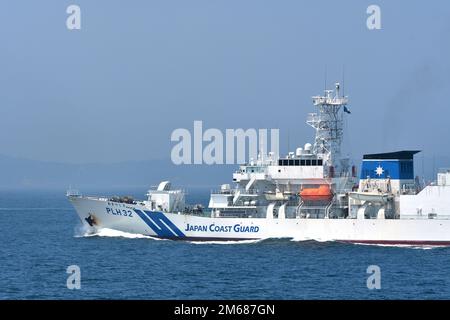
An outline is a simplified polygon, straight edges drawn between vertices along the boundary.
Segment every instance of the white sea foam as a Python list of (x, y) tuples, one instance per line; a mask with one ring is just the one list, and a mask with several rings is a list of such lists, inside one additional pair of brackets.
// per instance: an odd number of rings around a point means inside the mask
[(254, 239), (252, 240), (243, 240), (217, 241), (188, 241), (189, 243), (196, 244), (216, 244), (224, 245), (247, 244), (251, 244), (260, 242), (266, 239)]
[(164, 240), (157, 238), (146, 235), (130, 233), (116, 230), (107, 228), (104, 228), (93, 231), (85, 228), (81, 228), (76, 234), (75, 237), (119, 237), (131, 239), (143, 239)]
[[(75, 237), (118, 237), (130, 239), (148, 239), (166, 241), (168, 240), (141, 234), (137, 234), (125, 232), (107, 228), (104, 228), (96, 230), (90, 229), (84, 226), (78, 226), (75, 231)], [(382, 247), (403, 248), (425, 250), (448, 247), (446, 246), (415, 245), (397, 244), (386, 244), (364, 243), (351, 243), (354, 245), (360, 245)], [(252, 240), (208, 241), (186, 241), (189, 243), (199, 245), (209, 245), (213, 244), (226, 245), (253, 244), (272, 239), (254, 239)], [(292, 238), (288, 241), (298, 242), (313, 241), (321, 243), (330, 242), (335, 242), (335, 240), (327, 239), (296, 238)]]
[[(347, 242), (345, 243), (350, 244), (364, 246), (386, 247), (411, 249), (426, 250), (440, 248), (445, 248), (449, 246), (441, 245), (419, 245), (413, 244), (415, 245), (401, 244), (388, 244), (366, 243), (357, 243), (359, 242), (351, 243)], [(322, 243), (327, 242), (336, 242), (336, 240), (328, 239), (323, 239), (316, 238), (318, 239), (306, 238), (292, 238), (291, 241), (298, 242), (310, 241), (314, 241)]]
[(383, 247), (402, 248), (412, 249), (425, 250), (440, 248), (445, 248), (449, 246), (437, 245), (418, 245), (398, 244), (386, 244), (366, 243), (352, 243), (355, 245), (361, 245), (370, 246)]
[(335, 241), (331, 239), (317, 238), (318, 239), (312, 238), (299, 237), (295, 237), (289, 240), (295, 242), (313, 241), (322, 243), (327, 242), (333, 242)]

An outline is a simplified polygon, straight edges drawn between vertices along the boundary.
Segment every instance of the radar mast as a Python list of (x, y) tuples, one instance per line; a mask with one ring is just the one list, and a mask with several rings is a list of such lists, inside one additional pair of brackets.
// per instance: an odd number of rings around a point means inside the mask
[(340, 90), (340, 85), (337, 81), (335, 84), (335, 90), (325, 90), (324, 95), (322, 96), (313, 96), (312, 98), (314, 106), (318, 107), (318, 112), (309, 114), (306, 123), (315, 129), (316, 133), (313, 149), (313, 152), (318, 155), (323, 157), (324, 162), (328, 167), (332, 167), (339, 170), (346, 169), (341, 167), (341, 146), (343, 137), (343, 133), (344, 121), (343, 123), (344, 112), (349, 113), (351, 112), (346, 108), (348, 101), (348, 96), (339, 96)]

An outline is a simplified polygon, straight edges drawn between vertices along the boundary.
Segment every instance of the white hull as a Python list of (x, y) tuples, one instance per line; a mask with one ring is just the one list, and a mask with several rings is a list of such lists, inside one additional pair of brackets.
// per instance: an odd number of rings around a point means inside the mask
[(130, 233), (140, 234), (163, 238), (185, 240), (241, 240), (275, 238), (292, 238), (299, 240), (338, 241), (360, 243), (422, 245), (450, 245), (450, 220), (446, 219), (309, 219), (223, 218), (214, 218), (183, 214), (149, 211), (144, 206), (110, 202), (106, 199), (82, 197), (69, 197), (84, 225), (89, 226), (88, 220), (93, 224), (93, 228), (108, 228)]

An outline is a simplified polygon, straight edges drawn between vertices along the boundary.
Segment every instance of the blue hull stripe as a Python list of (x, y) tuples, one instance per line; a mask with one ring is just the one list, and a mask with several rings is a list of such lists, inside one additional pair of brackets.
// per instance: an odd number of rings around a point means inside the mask
[(171, 222), (163, 213), (159, 212), (143, 211), (135, 209), (134, 211), (138, 214), (141, 219), (155, 232), (157, 236), (165, 238), (171, 238), (178, 237), (183, 238), (185, 237), (184, 233)]
[[(156, 225), (159, 230), (160, 234), (165, 237), (172, 237), (177, 236), (171, 230), (164, 225), (157, 219), (155, 219), (154, 215), (153, 217), (151, 212), (148, 212), (144, 211), (150, 221)], [(153, 230), (156, 232), (158, 230)]]
[(142, 211), (138, 210), (134, 210), (139, 216), (151, 229), (151, 230), (155, 232), (157, 236), (161, 236), (162, 237), (166, 236), (148, 217)]
[(165, 228), (164, 224), (157, 222), (163, 222), (179, 237), (185, 237), (185, 234), (162, 213), (160, 212), (152, 212), (146, 211), (147, 215), (150, 217), (156, 217), (156, 221), (155, 221), (158, 225), (159, 226), (164, 226)]

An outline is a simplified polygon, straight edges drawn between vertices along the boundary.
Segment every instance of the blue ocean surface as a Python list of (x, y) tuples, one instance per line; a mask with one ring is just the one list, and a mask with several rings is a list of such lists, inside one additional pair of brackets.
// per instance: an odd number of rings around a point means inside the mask
[[(153, 239), (148, 237), (109, 231), (93, 236), (85, 236), (75, 211), (65, 197), (64, 190), (54, 191), (0, 191), (0, 299), (446, 299), (450, 298), (450, 248), (414, 248), (375, 246), (310, 241), (302, 242), (284, 239), (239, 243), (197, 243)], [(381, 289), (368, 290), (367, 285), (367, 267), (375, 264), (381, 269)], [(71, 265), (79, 265), (81, 272), (81, 289), (67, 289), (67, 268)], [(207, 203), (209, 190), (198, 190), (190, 193), (187, 199), (195, 203)], [(107, 194), (131, 194), (143, 199), (144, 190), (111, 191)], [(92, 194), (102, 194), (93, 190)]]

